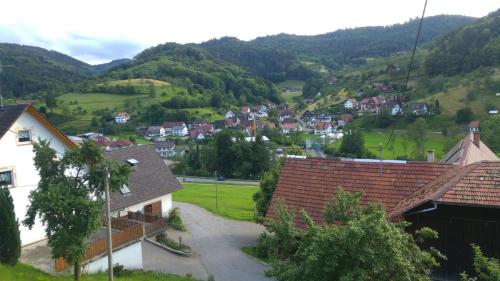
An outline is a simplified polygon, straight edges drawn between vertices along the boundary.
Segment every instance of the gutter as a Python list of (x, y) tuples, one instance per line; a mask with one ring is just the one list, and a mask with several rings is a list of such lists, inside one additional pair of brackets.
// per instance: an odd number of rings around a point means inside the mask
[(408, 213), (406, 214), (409, 215), (415, 214), (428, 212), (433, 211), (437, 209), (437, 202), (435, 201), (430, 201), (434, 204), (433, 205), (432, 207), (421, 210), (416, 211)]

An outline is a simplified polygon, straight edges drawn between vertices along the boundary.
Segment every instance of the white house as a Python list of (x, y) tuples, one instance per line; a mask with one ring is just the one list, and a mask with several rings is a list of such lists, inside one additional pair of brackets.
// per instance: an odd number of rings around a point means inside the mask
[(235, 115), (232, 111), (228, 111), (225, 115), (225, 119), (229, 119), (234, 117)]
[(150, 126), (145, 133), (145, 138), (149, 138), (149, 139), (157, 137), (164, 137), (166, 134), (165, 129), (161, 126)]
[(188, 134), (188, 128), (184, 122), (178, 121), (167, 121), (162, 124), (162, 126), (165, 130), (165, 134), (175, 136), (187, 136)]
[(175, 148), (175, 142), (171, 141), (155, 141), (155, 148), (157, 153), (163, 158), (165, 158), (175, 156), (176, 153)]
[[(66, 150), (76, 147), (75, 143), (73, 142), (39, 113), (32, 105), (12, 105), (0, 107), (0, 187), (7, 187), (12, 195), (16, 216), (19, 222), (24, 220), (29, 202), (28, 196), (32, 190), (36, 189), (40, 179), (33, 160), (34, 157), (33, 146), (39, 139), (50, 141), (50, 147), (54, 149), (59, 155), (63, 155)], [(21, 243), (24, 246), (45, 239), (45, 229), (40, 220), (36, 219), (34, 227), (30, 230), (20, 223)]]
[(344, 104), (344, 108), (349, 109), (357, 109), (359, 105), (358, 101), (354, 99), (348, 99)]
[(115, 116), (115, 123), (120, 124), (126, 123), (130, 118), (129, 114), (126, 112), (118, 112)]
[(294, 132), (298, 131), (298, 125), (295, 123), (286, 123), (281, 125), (282, 133), (283, 134), (291, 134), (289, 133)]
[(314, 132), (315, 134), (326, 135), (332, 133), (332, 127), (331, 123), (327, 122), (316, 122), (314, 126)]
[(110, 195), (110, 204), (112, 215), (117, 217), (126, 216), (129, 212), (139, 212), (149, 215), (166, 217), (172, 206), (172, 193), (182, 188), (181, 185), (161, 158), (156, 152), (153, 145), (143, 145), (108, 151), (104, 153), (105, 157), (115, 161), (120, 164), (126, 163), (131, 166), (132, 171), (129, 177), (128, 185), (124, 185), (119, 192), (112, 192)]

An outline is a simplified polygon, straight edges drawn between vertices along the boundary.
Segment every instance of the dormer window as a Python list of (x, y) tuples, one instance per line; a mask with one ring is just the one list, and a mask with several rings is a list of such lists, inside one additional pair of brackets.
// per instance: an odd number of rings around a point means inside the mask
[(127, 159), (126, 162), (130, 165), (132, 166), (136, 166), (139, 162), (138, 160), (131, 158), (129, 159)]
[(21, 143), (27, 143), (31, 142), (31, 131), (28, 129), (24, 130), (19, 130), (18, 133), (18, 142)]
[(124, 195), (125, 195), (131, 192), (127, 185), (124, 184), (120, 190), (121, 194)]
[(4, 187), (11, 188), (13, 187), (13, 171), (9, 170), (5, 171), (0, 171), (0, 187)]

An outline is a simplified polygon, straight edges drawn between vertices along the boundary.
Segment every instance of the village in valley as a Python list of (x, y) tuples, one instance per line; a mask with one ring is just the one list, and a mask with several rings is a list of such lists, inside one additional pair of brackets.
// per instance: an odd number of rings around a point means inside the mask
[[(56, 41), (67, 48), (48, 46), (43, 36), (26, 42), (15, 28), (9, 38), (1, 34), (5, 24), (0, 18), (0, 281), (146, 281), (290, 281), (373, 280), (500, 281), (500, 39), (500, 9), (485, 5), (482, 15), (450, 15), (450, 9), (426, 15), (427, 0), (421, 17), (386, 26), (355, 26), (317, 35), (275, 34), (242, 41), (236, 37), (204, 38), (197, 43), (163, 35), (150, 42), (128, 42), (125, 36), (103, 40), (70, 32)], [(206, 12), (211, 15), (229, 8), (213, 2)], [(153, 26), (144, 20), (133, 23), (142, 28)], [(132, 5), (139, 12), (146, 14), (142, 6)], [(118, 7), (127, 16), (133, 11)], [(100, 15), (94, 19), (105, 28)], [(158, 11), (168, 8), (163, 4), (158, 4)], [(320, 4), (331, 11), (331, 4)], [(194, 35), (178, 26), (183, 33)]]

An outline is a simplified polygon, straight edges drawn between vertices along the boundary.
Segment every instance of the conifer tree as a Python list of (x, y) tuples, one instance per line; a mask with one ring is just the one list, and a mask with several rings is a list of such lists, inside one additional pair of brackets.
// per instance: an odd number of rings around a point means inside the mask
[(15, 215), (13, 201), (8, 188), (0, 187), (0, 263), (4, 264), (15, 265), (19, 259), (21, 251), (19, 225)]

